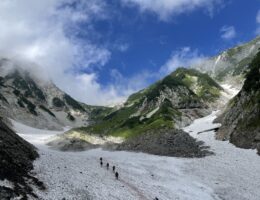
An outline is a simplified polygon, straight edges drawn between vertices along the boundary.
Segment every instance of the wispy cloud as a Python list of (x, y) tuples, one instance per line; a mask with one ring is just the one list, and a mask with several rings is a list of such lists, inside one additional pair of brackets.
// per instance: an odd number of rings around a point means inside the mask
[(160, 74), (165, 75), (170, 73), (174, 71), (176, 68), (181, 67), (190, 67), (191, 65), (195, 65), (201, 62), (206, 59), (206, 57), (198, 52), (198, 50), (193, 50), (189, 47), (184, 47), (176, 51), (174, 51), (170, 57), (163, 66), (161, 66), (160, 70)]
[(121, 74), (117, 69), (112, 69), (111, 72), (111, 76), (113, 79), (114, 84), (113, 84), (115, 89), (118, 91), (121, 91), (121, 96), (125, 96), (126, 97), (135, 92), (149, 85), (154, 78), (158, 78), (154, 72), (149, 71), (145, 70), (141, 71), (140, 72), (129, 77), (126, 77)]
[(256, 21), (257, 25), (256, 34), (259, 35), (260, 35), (260, 10), (258, 10), (256, 17)]
[(221, 0), (120, 0), (122, 1), (124, 5), (130, 5), (138, 6), (141, 12), (150, 12), (155, 14), (158, 15), (159, 19), (165, 21), (169, 20), (172, 17), (180, 14), (187, 13), (191, 12), (197, 9), (202, 9), (207, 11), (209, 15), (213, 16), (214, 10), (215, 10), (223, 6), (223, 1)]
[(224, 26), (220, 29), (221, 37), (222, 39), (226, 40), (230, 40), (236, 37), (236, 30), (234, 26)]

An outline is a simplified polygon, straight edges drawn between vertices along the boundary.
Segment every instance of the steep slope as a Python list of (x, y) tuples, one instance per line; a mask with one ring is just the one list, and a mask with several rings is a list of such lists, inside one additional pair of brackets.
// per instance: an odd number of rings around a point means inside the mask
[(38, 156), (38, 154), (33, 146), (21, 138), (8, 127), (1, 119), (0, 122), (0, 182), (3, 181), (8, 182), (12, 185), (9, 187), (7, 187), (0, 185), (0, 199), (2, 200), (14, 198), (20, 196), (20, 198), (27, 199), (27, 195), (35, 196), (31, 187), (30, 187), (29, 183), (34, 183), (43, 189), (43, 185), (35, 178), (28, 173), (33, 169), (33, 162)]
[(243, 83), (244, 77), (248, 70), (248, 66), (251, 62), (257, 53), (260, 46), (260, 37), (258, 37), (253, 40), (247, 43), (227, 50), (223, 52), (219, 55), (208, 59), (198, 64), (191, 66), (196, 69), (202, 72), (208, 73), (212, 77), (218, 81), (228, 83), (234, 86), (241, 87)]
[(4, 116), (9, 117), (22, 122), (33, 127), (53, 129), (60, 129), (65, 126), (70, 126), (75, 127), (89, 124), (88, 123), (89, 115), (95, 107), (85, 105), (75, 100), (55, 86), (51, 81), (42, 80), (28, 71), (22, 69), (17, 62), (6, 59), (0, 59), (0, 112)]
[[(224, 140), (230, 140), (230, 142), (241, 148), (256, 148), (257, 145), (260, 145), (260, 51), (249, 65), (249, 71), (246, 75), (246, 79), (242, 89), (229, 103), (226, 110), (218, 120), (222, 122), (222, 126), (218, 132), (216, 138)], [(260, 153), (260, 147), (259, 150)]]
[(117, 136), (125, 138), (133, 137), (150, 130), (168, 128), (180, 128), (190, 123), (195, 119), (204, 115), (210, 112), (208, 108), (211, 103), (217, 100), (222, 89), (219, 85), (206, 74), (202, 74), (196, 70), (192, 69), (179, 68), (174, 72), (151, 86), (130, 96), (124, 105), (118, 110), (113, 109), (101, 118), (99, 122), (91, 126), (74, 129), (67, 134), (83, 133), (82, 138), (85, 138), (83, 134), (90, 133), (106, 136)]

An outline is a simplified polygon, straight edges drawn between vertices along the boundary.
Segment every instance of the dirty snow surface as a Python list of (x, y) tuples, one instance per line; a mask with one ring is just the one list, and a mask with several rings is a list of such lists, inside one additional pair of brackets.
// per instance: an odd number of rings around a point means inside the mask
[[(35, 172), (40, 180), (44, 182), (47, 187), (46, 191), (36, 191), (40, 198), (45, 200), (60, 200), (64, 198), (67, 200), (85, 200), (89, 199), (100, 200), (151, 200), (156, 197), (160, 200), (209, 200), (213, 199), (238, 200), (260, 200), (260, 159), (255, 150), (250, 150), (240, 149), (227, 142), (217, 141), (214, 138), (214, 132), (212, 131), (196, 134), (198, 132), (216, 127), (212, 122), (216, 116), (216, 111), (210, 115), (194, 121), (194, 123), (184, 129), (194, 137), (204, 141), (206, 145), (210, 146), (215, 155), (210, 156), (203, 158), (188, 159), (156, 156), (140, 153), (120, 152), (113, 152), (97, 149), (81, 152), (62, 152), (49, 149), (45, 144), (48, 138), (60, 133), (62, 133), (35, 129), (14, 122), (14, 127), (20, 135), (39, 148), (40, 158), (35, 163)], [(110, 165), (109, 170), (99, 165), (99, 157), (103, 157), (104, 166), (108, 161)], [(116, 170), (119, 172), (119, 180), (116, 180), (111, 168), (112, 164), (116, 166)]]

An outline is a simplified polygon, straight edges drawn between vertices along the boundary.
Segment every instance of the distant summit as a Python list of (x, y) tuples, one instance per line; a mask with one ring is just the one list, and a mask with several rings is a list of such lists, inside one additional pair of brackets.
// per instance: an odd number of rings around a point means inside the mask
[[(88, 124), (89, 115), (93, 107), (89, 106), (77, 101), (67, 94), (62, 91), (50, 81), (44, 80), (40, 80), (39, 78), (23, 68), (19, 66), (18, 62), (7, 59), (0, 59), (0, 102), (1, 100), (0, 112), (3, 115), (31, 126), (46, 129), (61, 129), (65, 126), (77, 127)], [(27, 63), (23, 63), (24, 66)]]

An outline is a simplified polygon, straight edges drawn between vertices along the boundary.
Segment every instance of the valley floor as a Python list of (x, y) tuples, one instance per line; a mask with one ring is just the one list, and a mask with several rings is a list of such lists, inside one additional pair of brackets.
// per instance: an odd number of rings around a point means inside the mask
[[(260, 199), (260, 159), (255, 150), (250, 150), (240, 149), (227, 142), (217, 141), (214, 138), (214, 132), (212, 131), (197, 134), (197, 132), (216, 127), (212, 122), (216, 116), (216, 111), (210, 115), (194, 121), (194, 123), (184, 129), (194, 137), (205, 142), (205, 144), (210, 146), (215, 155), (202, 158), (189, 159), (157, 156), (140, 153), (120, 152), (113, 152), (97, 149), (81, 152), (62, 152), (49, 149), (45, 144), (46, 140), (52, 136), (62, 133), (35, 129), (14, 122), (14, 127), (21, 136), (39, 148), (40, 158), (35, 161), (35, 172), (41, 181), (45, 183), (47, 187), (46, 191), (36, 191), (40, 198), (45, 200), (61, 200), (62, 198), (80, 200), (92, 199), (99, 200), (147, 200), (151, 200), (156, 197), (160, 200), (206, 200), (217, 199), (256, 200)], [(119, 175), (119, 180), (116, 181), (111, 169), (108, 171), (104, 166), (100, 168), (99, 161), (99, 157), (103, 157), (104, 163), (109, 162), (110, 166), (115, 165)]]

